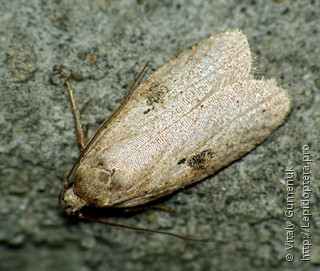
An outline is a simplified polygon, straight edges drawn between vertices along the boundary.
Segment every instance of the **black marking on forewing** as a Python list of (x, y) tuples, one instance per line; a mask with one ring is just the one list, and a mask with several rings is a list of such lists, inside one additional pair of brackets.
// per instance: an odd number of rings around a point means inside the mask
[(187, 159), (187, 161), (188, 165), (194, 169), (203, 169), (207, 168), (209, 160), (213, 158), (214, 154), (212, 150), (213, 149), (206, 149), (194, 155)]
[(148, 90), (146, 94), (147, 98), (147, 105), (153, 107), (157, 104), (162, 102), (165, 95), (169, 92), (169, 88), (166, 85), (158, 83), (153, 83)]
[(186, 158), (183, 158), (179, 160), (177, 164), (180, 165), (185, 163), (186, 162)]

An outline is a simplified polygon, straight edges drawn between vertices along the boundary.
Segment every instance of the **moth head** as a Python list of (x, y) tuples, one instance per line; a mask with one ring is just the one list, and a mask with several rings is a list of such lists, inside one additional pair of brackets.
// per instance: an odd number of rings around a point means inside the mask
[(75, 172), (74, 182), (71, 188), (69, 188), (73, 190), (74, 197), (77, 197), (79, 202), (81, 200), (82, 206), (86, 205), (93, 207), (105, 207), (110, 206), (110, 196), (112, 188), (114, 188), (116, 183), (114, 174), (116, 170), (107, 170), (101, 166), (97, 166), (87, 165), (79, 165)]
[(65, 212), (66, 210), (67, 215), (76, 215), (80, 210), (80, 209), (86, 205), (87, 205), (86, 202), (81, 199), (75, 192), (73, 188), (73, 186), (70, 187), (70, 188), (66, 190), (63, 199), (63, 203), (65, 207)]
[(112, 172), (102, 169), (98, 167), (92, 167), (84, 165), (80, 165), (75, 171), (74, 180), (73, 184), (68, 188), (64, 194), (63, 203), (66, 209), (66, 213), (69, 215), (76, 215), (80, 211), (82, 207), (86, 206), (97, 207), (102, 207), (106, 205), (105, 203), (108, 198), (108, 188), (110, 185), (111, 180)]

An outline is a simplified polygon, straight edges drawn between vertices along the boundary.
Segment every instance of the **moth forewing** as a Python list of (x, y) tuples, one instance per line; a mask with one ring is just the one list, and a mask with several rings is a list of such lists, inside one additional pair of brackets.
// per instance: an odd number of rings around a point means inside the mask
[(250, 73), (252, 58), (246, 37), (240, 31), (229, 31), (209, 38), (190, 48), (171, 61), (160, 68), (132, 93), (129, 99), (108, 122), (104, 123), (98, 133), (87, 146), (79, 160), (75, 173), (74, 184), (65, 192), (64, 201), (68, 214), (78, 212), (83, 206), (124, 208), (144, 204), (183, 188), (208, 176), (242, 156), (264, 140), (267, 136), (283, 122), (290, 108), (290, 100), (286, 92), (270, 81), (256, 80), (251, 78)]

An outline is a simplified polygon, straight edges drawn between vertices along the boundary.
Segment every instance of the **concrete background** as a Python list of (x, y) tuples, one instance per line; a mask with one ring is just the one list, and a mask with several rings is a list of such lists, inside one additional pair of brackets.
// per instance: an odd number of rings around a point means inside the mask
[[(97, 0), (91, 1), (14, 1), (2, 0), (0, 4), (0, 95), (0, 270), (58, 270), (62, 271), (117, 270), (319, 270), (320, 262), (319, 172), (320, 104), (320, 45), (320, 1), (255, 1), (193, 0), (158, 1), (154, 0), (118, 1)], [(142, 227), (160, 229), (185, 235), (211, 237), (214, 241), (210, 243), (192, 243), (161, 235), (148, 234), (70, 219), (58, 203), (57, 198), (62, 182), (78, 153), (73, 126), (73, 121), (64, 86), (60, 78), (52, 74), (53, 65), (61, 66), (76, 79), (71, 81), (80, 105), (91, 99), (91, 104), (82, 116), (83, 124), (90, 124), (91, 133), (119, 105), (131, 82), (146, 62), (151, 61), (147, 75), (191, 45), (212, 34), (234, 28), (241, 29), (247, 35), (255, 60), (255, 74), (257, 78), (275, 78), (280, 86), (288, 90), (292, 98), (293, 108), (287, 122), (255, 150), (212, 177), (190, 188), (191, 194), (179, 193), (166, 200), (165, 205), (175, 210), (175, 214), (151, 210), (133, 216), (109, 218), (113, 221)], [(312, 159), (311, 184), (311, 257), (309, 262), (300, 262), (302, 244), (300, 207), (302, 166), (302, 147), (309, 144)], [(285, 216), (286, 202), (285, 167), (293, 166), (295, 171), (295, 216), (290, 219)], [(295, 256), (294, 262), (285, 261), (285, 226), (288, 221), (295, 224), (294, 247), (290, 252)]]

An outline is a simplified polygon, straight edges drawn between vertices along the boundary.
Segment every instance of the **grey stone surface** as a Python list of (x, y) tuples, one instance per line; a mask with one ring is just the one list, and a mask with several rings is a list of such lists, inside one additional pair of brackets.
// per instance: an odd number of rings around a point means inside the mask
[[(190, 0), (158, 1), (154, 0), (120, 1), (97, 0), (93, 1), (0, 1), (0, 143), (0, 270), (58, 270), (62, 271), (115, 270), (318, 270), (320, 263), (319, 173), (320, 103), (320, 45), (320, 1), (194, 1)], [(255, 57), (255, 77), (275, 78), (280, 86), (289, 90), (293, 103), (292, 113), (285, 124), (255, 150), (212, 177), (190, 188), (191, 194), (181, 192), (165, 200), (165, 205), (175, 210), (175, 214), (151, 210), (129, 217), (113, 217), (113, 221), (143, 227), (160, 229), (191, 236), (212, 237), (212, 243), (192, 243), (161, 235), (147, 234), (70, 219), (58, 203), (57, 198), (62, 182), (78, 153), (73, 126), (73, 121), (62, 80), (52, 73), (53, 66), (58, 65), (75, 78), (72, 82), (80, 105), (91, 99), (91, 104), (82, 116), (83, 122), (90, 125), (91, 133), (119, 105), (131, 82), (146, 62), (151, 61), (147, 74), (162, 65), (187, 47), (212, 34), (234, 28), (241, 29), (246, 34)], [(303, 161), (302, 145), (309, 145), (312, 159), (310, 243), (312, 243), (310, 262), (300, 262), (303, 237), (300, 228), (303, 223), (300, 211)], [(286, 203), (285, 167), (293, 166), (295, 173), (295, 217), (285, 217)], [(295, 224), (294, 249), (285, 251), (286, 225), (288, 221)], [(290, 252), (296, 257), (292, 263), (286, 262), (285, 257)]]

